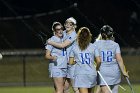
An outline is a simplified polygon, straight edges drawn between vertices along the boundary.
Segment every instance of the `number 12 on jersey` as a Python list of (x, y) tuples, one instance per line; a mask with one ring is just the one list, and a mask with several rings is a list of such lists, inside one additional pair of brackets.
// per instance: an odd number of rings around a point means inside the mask
[(101, 54), (102, 62), (111, 62), (113, 58), (113, 52), (111, 51), (101, 51)]

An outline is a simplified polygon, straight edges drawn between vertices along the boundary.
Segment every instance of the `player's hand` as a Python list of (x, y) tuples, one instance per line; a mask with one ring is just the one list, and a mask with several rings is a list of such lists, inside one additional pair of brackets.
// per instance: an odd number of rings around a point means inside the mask
[(51, 61), (56, 61), (57, 60), (57, 56), (53, 56), (53, 60)]
[(130, 78), (129, 77), (129, 74), (128, 76), (129, 71), (125, 71), (124, 73), (123, 71), (123, 76), (126, 77)]

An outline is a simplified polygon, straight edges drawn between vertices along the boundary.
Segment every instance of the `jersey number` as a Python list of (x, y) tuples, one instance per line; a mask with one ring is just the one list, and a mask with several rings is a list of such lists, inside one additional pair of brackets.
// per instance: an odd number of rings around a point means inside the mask
[(88, 53), (79, 53), (80, 55), (82, 64), (90, 64), (90, 54)]
[(62, 53), (63, 56), (67, 55), (66, 54), (66, 48), (61, 49), (63, 50)]
[(111, 62), (112, 60), (112, 53), (113, 55), (112, 51), (101, 51), (102, 62)]

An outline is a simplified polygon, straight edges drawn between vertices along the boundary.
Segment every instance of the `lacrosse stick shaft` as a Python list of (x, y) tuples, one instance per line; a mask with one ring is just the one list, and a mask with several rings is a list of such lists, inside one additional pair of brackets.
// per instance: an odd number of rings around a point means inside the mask
[(125, 91), (126, 91), (126, 89), (120, 85), (118, 86)]
[(134, 91), (130, 82), (128, 78), (129, 77), (125, 77), (130, 88), (132, 93), (134, 93)]
[(99, 75), (107, 87), (109, 89), (110, 93), (112, 93), (111, 89), (110, 88), (106, 82), (103, 77), (99, 71), (97, 71)]

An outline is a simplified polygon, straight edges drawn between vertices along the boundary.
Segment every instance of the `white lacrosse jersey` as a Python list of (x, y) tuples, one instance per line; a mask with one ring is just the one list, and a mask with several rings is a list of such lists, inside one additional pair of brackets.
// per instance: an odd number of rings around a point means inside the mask
[(99, 54), (98, 50), (95, 48), (96, 47), (91, 44), (87, 47), (88, 48), (82, 51), (80, 49), (77, 43), (76, 43), (74, 47), (72, 49), (70, 55), (70, 57), (74, 57), (74, 58), (76, 62), (75, 71), (75, 75), (82, 74), (86, 74), (87, 75), (88, 74), (93, 75), (97, 75), (96, 70), (94, 66), (94, 57), (100, 56), (99, 55)]
[[(112, 85), (120, 83), (121, 79), (121, 74), (119, 66), (117, 61), (115, 57), (116, 53), (120, 53), (120, 49), (119, 44), (111, 40), (99, 40), (94, 43), (94, 44), (97, 48), (100, 54), (101, 60), (100, 72), (104, 78), (108, 85)], [(99, 84), (101, 85), (105, 85), (105, 84), (101, 78), (99, 80)]]

